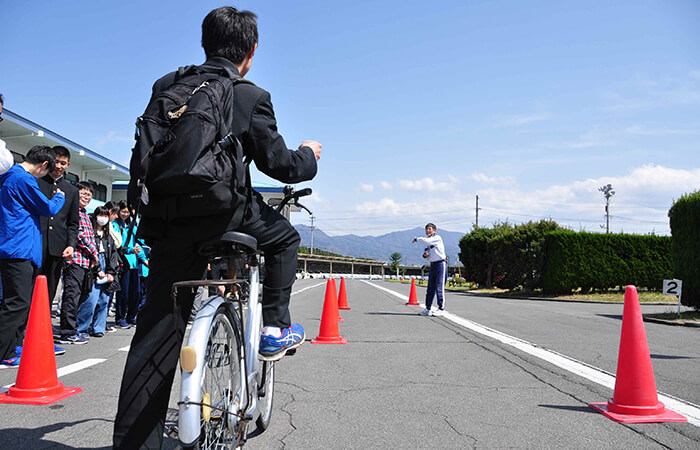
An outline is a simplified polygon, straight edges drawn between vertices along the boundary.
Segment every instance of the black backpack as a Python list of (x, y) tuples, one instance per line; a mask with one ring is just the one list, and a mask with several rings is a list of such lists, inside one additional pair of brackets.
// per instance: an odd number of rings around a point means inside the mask
[(232, 222), (239, 223), (250, 195), (249, 161), (244, 158), (242, 146), (231, 130), (232, 118), (233, 85), (243, 82), (250, 83), (224, 68), (208, 66), (189, 66), (178, 70), (174, 83), (153, 97), (142, 116), (136, 122), (136, 142), (130, 164), (131, 180), (129, 188), (129, 201), (134, 205), (139, 200), (142, 217), (156, 217), (168, 221), (178, 218), (215, 215), (232, 209), (234, 213)]

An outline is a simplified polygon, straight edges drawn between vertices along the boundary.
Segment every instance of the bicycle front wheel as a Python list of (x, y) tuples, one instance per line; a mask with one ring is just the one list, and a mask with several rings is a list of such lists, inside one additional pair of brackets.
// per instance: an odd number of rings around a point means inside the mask
[(201, 389), (202, 399), (201, 430), (199, 444), (200, 449), (210, 449), (233, 448), (237, 443), (241, 429), (240, 413), (244, 393), (241, 383), (242, 360), (241, 355), (241, 330), (240, 321), (235, 313), (231, 312), (227, 304), (221, 304), (216, 312), (210, 326), (204, 361), (204, 372)]

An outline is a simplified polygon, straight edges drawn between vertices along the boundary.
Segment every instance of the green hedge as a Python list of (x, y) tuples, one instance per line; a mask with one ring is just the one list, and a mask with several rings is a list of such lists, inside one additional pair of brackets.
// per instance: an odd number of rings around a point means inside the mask
[(694, 193), (685, 195), (676, 201), (669, 211), (670, 224), (672, 236), (672, 249), (674, 272), (674, 277), (683, 281), (681, 301), (685, 305), (700, 309), (700, 190)]
[(568, 293), (580, 287), (584, 293), (592, 289), (602, 291), (630, 284), (638, 287), (661, 290), (663, 279), (672, 279), (671, 246), (671, 238), (662, 236), (649, 236), (618, 234), (605, 234), (565, 231), (555, 231), (545, 235), (544, 253), (546, 253), (543, 276), (543, 288), (545, 293), (558, 294)]

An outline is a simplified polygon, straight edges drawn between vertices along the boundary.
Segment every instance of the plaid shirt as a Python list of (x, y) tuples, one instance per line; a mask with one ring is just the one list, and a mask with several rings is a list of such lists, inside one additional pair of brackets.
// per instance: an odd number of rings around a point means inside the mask
[(79, 212), (80, 217), (78, 235), (78, 242), (72, 259), (64, 262), (66, 264), (70, 264), (74, 263), (88, 270), (92, 261), (98, 259), (95, 237), (91, 222), (85, 208), (80, 207)]

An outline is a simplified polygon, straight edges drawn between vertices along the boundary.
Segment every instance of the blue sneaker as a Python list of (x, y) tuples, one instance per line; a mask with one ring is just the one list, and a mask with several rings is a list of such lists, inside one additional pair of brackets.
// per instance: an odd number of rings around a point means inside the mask
[(305, 336), (304, 328), (299, 324), (294, 323), (288, 328), (283, 329), (281, 337), (276, 337), (263, 334), (261, 337), (258, 359), (265, 361), (276, 361), (282, 358), (286, 353), (299, 347), (304, 342)]
[(57, 341), (58, 343), (67, 344), (73, 344), (78, 345), (87, 344), (89, 340), (77, 334), (71, 336), (67, 337), (62, 337), (58, 340)]
[[(66, 353), (65, 349), (54, 344), (54, 349), (55, 355), (61, 355)], [(16, 346), (16, 354), (18, 357), (21, 356), (22, 350), (22, 346)]]
[(19, 356), (15, 356), (15, 357), (0, 361), (0, 368), (4, 368), (15, 367), (19, 366), (20, 362), (20, 358)]
[(116, 327), (120, 329), (129, 329), (131, 328), (131, 324), (130, 326), (125, 319), (122, 319), (116, 323)]

